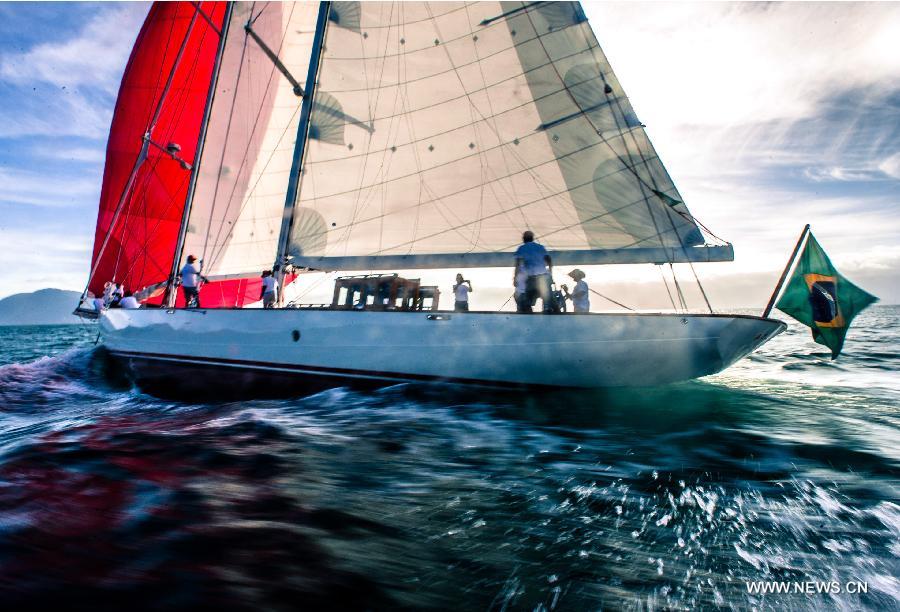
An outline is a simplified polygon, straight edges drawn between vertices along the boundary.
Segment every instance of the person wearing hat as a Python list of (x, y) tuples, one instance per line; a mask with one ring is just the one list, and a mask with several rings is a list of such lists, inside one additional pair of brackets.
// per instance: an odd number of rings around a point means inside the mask
[[(199, 295), (200, 281), (207, 281), (201, 274), (200, 266), (197, 262), (197, 258), (193, 255), (188, 255), (186, 264), (181, 271), (181, 281), (186, 307), (201, 308)], [(193, 304), (191, 303), (193, 298)]]
[(561, 287), (566, 299), (572, 300), (575, 313), (588, 313), (590, 308), (589, 291), (588, 285), (584, 280), (585, 276), (584, 272), (579, 269), (574, 269), (567, 274), (576, 282), (572, 292), (569, 293), (568, 288), (564, 283)]

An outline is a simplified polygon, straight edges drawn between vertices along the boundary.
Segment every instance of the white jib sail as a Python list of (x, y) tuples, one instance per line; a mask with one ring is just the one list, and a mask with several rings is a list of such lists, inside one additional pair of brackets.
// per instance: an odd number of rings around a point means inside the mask
[(258, 275), (260, 270), (270, 268), (275, 259), (302, 100), (289, 81), (245, 28), (249, 24), (254, 33), (279, 59), (292, 76), (302, 85), (306, 79), (318, 8), (318, 3), (235, 2), (224, 49), (194, 196), (192, 201), (184, 252), (202, 257), (204, 274), (211, 277)]

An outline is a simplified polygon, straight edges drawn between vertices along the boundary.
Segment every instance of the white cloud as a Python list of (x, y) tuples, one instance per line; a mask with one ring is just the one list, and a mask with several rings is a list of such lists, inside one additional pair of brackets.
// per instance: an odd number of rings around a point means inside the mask
[(0, 79), (13, 86), (0, 107), (0, 138), (18, 138), (28, 136), (77, 136), (102, 140), (108, 132), (116, 91), (132, 45), (147, 10), (144, 3), (126, 3), (109, 8), (103, 8), (70, 39), (44, 43), (18, 53), (5, 52), (0, 58)]
[(79, 146), (66, 146), (63, 145), (54, 147), (46, 146), (35, 147), (30, 150), (31, 155), (38, 157), (44, 158), (78, 162), (97, 163), (102, 163), (105, 159), (105, 152), (102, 146), (91, 147)]
[[(73, 235), (69, 232), (51, 230), (44, 228), (38, 232), (0, 228), (0, 242), (5, 246), (0, 251), (0, 269), (4, 270), (3, 281), (0, 291), (0, 298), (19, 292), (28, 292), (47, 287), (82, 291), (87, 277), (91, 246), (90, 242), (86, 237)], [(23, 265), (24, 261), (35, 263), (41, 267), (36, 277), (34, 265)]]
[(25, 204), (37, 206), (56, 207), (70, 206), (74, 204), (83, 205), (87, 202), (96, 202), (99, 196), (100, 176), (81, 176), (77, 178), (66, 176), (49, 176), (45, 173), (28, 170), (9, 168), (0, 168), (0, 211), (5, 203)]
[(641, 117), (666, 117), (681, 124), (697, 126), (725, 126), (814, 116), (819, 104), (838, 92), (858, 88), (890, 89), (900, 69), (900, 53), (896, 53), (896, 41), (900, 39), (900, 12), (891, 3), (716, 3), (585, 3), (585, 8), (600, 42)]
[(17, 138), (29, 136), (76, 136), (100, 140), (108, 133), (112, 112), (111, 105), (92, 100), (81, 94), (55, 95), (36, 94), (34, 99), (21, 100), (26, 104), (26, 109), (10, 106), (0, 107), (0, 138)]
[(16, 83), (46, 82), (62, 87), (75, 87), (83, 85), (99, 87), (111, 94), (115, 94), (124, 63), (122, 58), (127, 58), (134, 41), (135, 35), (147, 12), (146, 5), (125, 3), (114, 7), (101, 10), (90, 20), (76, 37), (65, 41), (44, 43), (19, 54), (5, 54), (0, 63), (0, 77)]
[(885, 159), (878, 165), (878, 169), (882, 171), (885, 174), (896, 179), (900, 179), (900, 150), (898, 152)]

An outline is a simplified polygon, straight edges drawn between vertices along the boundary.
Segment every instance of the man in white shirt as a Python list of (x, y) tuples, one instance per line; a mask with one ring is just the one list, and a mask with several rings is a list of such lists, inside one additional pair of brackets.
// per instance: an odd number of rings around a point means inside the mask
[(199, 294), (200, 282), (206, 280), (201, 274), (201, 266), (197, 263), (197, 258), (193, 255), (188, 255), (186, 264), (181, 271), (181, 281), (185, 302), (185, 307), (201, 308)]
[(263, 308), (267, 309), (274, 308), (277, 300), (278, 283), (272, 272), (269, 270), (262, 271), (261, 299), (263, 303)]
[(534, 242), (534, 234), (530, 231), (524, 231), (523, 236), (523, 244), (519, 246), (515, 254), (516, 260), (512, 285), (516, 286), (516, 276), (521, 270), (525, 276), (525, 291), (518, 305), (518, 313), (530, 313), (539, 296), (542, 301), (543, 312), (552, 312), (550, 301), (552, 270), (552, 261), (546, 249), (538, 243)]
[(458, 312), (467, 312), (469, 309), (469, 301), (468, 297), (470, 292), (473, 291), (472, 286), (470, 281), (464, 279), (462, 274), (456, 274), (456, 283), (453, 287), (453, 290), (455, 298), (455, 306), (454, 310)]
[(119, 308), (126, 309), (136, 309), (140, 308), (140, 304), (130, 291), (125, 293), (125, 296), (120, 300), (118, 304)]

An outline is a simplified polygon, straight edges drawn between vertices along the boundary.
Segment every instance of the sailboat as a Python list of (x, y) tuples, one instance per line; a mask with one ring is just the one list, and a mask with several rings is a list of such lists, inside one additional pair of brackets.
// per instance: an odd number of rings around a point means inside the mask
[[(103, 346), (141, 382), (170, 386), (231, 383), (237, 387), (361, 383), (381, 385), (410, 381), (445, 381), (494, 387), (603, 387), (665, 384), (720, 372), (785, 329), (783, 322), (764, 317), (680, 312), (620, 312), (550, 315), (439, 310), (437, 289), (391, 273), (338, 277), (331, 304), (311, 305), (284, 301), (278, 309), (260, 309), (260, 270), (273, 269), (283, 288), (305, 273), (512, 267), (520, 235), (530, 229), (548, 249), (555, 265), (643, 264), (672, 265), (734, 260), (732, 245), (717, 238), (692, 216), (636, 116), (578, 2), (158, 2), (152, 5), (125, 70), (111, 128), (90, 276), (80, 314), (98, 317)], [(202, 261), (201, 307), (187, 308), (177, 286), (179, 268), (190, 253)], [(120, 283), (137, 293), (141, 309), (95, 309), (89, 297), (102, 294), (106, 282)]]

